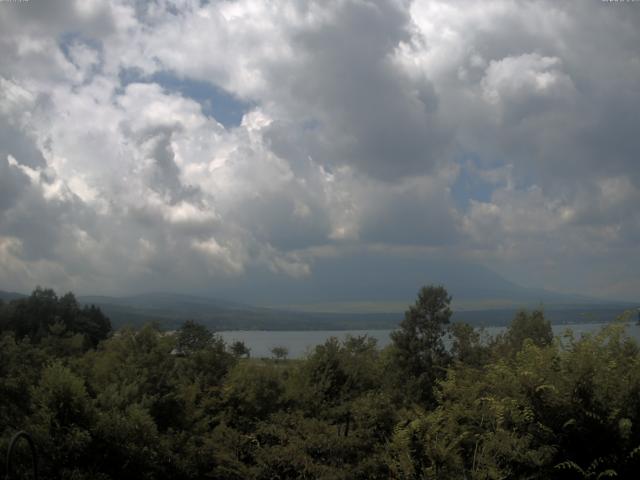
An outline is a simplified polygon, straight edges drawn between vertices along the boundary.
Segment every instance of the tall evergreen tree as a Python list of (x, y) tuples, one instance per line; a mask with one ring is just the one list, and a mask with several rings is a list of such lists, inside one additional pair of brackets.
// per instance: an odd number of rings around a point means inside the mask
[(391, 336), (394, 346), (394, 353), (395, 359), (402, 372), (407, 376), (404, 380), (413, 396), (431, 406), (434, 402), (433, 388), (437, 380), (443, 378), (449, 359), (443, 340), (452, 312), (450, 308), (451, 297), (443, 286), (426, 286), (419, 291), (417, 301), (405, 313), (405, 318), (400, 324), (400, 329), (392, 332)]

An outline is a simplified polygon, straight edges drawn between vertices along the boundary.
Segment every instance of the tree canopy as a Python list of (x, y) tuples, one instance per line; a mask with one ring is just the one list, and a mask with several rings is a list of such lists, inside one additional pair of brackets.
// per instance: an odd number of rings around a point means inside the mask
[(449, 355), (444, 344), (444, 338), (452, 313), (450, 307), (451, 297), (443, 286), (426, 286), (419, 291), (417, 300), (406, 312), (398, 330), (392, 332), (391, 337), (393, 343), (396, 360), (407, 380), (413, 389), (411, 393), (421, 400), (432, 403), (434, 399), (433, 393), (437, 380), (443, 378), (449, 359)]
[[(76, 320), (83, 310), (67, 295), (60, 298), (43, 289), (30, 299), (0, 305), (3, 329), (0, 338), (0, 451), (5, 451), (12, 434), (23, 429), (31, 433), (39, 449), (42, 478), (61, 479), (258, 479), (531, 479), (636, 478), (640, 467), (640, 347), (619, 322), (579, 338), (569, 333), (554, 341), (543, 312), (520, 312), (503, 334), (493, 339), (465, 324), (449, 324), (451, 298), (442, 287), (425, 287), (406, 314), (389, 347), (381, 350), (370, 336), (330, 338), (302, 359), (245, 358), (201, 325), (187, 321), (178, 332), (165, 332), (153, 323), (138, 329), (124, 328), (92, 344)], [(40, 313), (40, 321), (16, 333), (15, 310)], [(184, 355), (172, 354), (179, 344), (189, 352)], [(449, 332), (453, 341), (444, 343)]]
[(81, 306), (77, 301), (74, 294), (70, 292), (59, 298), (52, 289), (45, 289), (37, 287), (28, 298), (13, 300), (0, 306), (0, 332), (9, 331), (19, 339), (26, 338), (35, 343), (45, 338), (53, 336), (62, 339), (78, 335), (84, 339), (87, 347), (94, 347), (102, 340), (106, 339), (111, 331), (111, 323), (98, 307), (91, 305)]

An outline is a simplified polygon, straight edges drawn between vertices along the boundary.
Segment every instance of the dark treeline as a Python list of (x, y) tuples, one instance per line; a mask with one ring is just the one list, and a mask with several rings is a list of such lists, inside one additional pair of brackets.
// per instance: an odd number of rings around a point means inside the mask
[[(450, 297), (442, 287), (424, 287), (393, 335), (391, 345), (381, 351), (369, 336), (329, 340), (303, 360), (252, 359), (243, 344), (228, 345), (202, 325), (187, 321), (176, 334), (164, 333), (154, 324), (111, 332), (109, 321), (97, 307), (80, 307), (71, 293), (58, 298), (53, 291), (38, 289), (29, 297), (0, 304), (0, 446), (4, 452), (11, 436), (20, 428), (30, 432), (38, 445), (42, 478), (53, 479), (377, 479), (483, 479), (526, 478), (530, 479), (635, 478), (640, 470), (640, 351), (635, 341), (626, 335), (622, 321), (588, 337), (554, 339), (548, 322), (540, 311), (518, 313), (505, 333), (491, 339), (464, 323), (451, 323)], [(449, 334), (453, 346), (446, 350), (443, 340)], [(18, 455), (18, 464), (28, 464)]]

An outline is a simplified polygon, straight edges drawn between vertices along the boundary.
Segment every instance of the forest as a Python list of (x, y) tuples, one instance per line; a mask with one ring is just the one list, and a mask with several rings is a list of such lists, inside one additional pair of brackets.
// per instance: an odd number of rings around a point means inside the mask
[[(451, 297), (442, 286), (424, 286), (392, 335), (392, 345), (381, 350), (369, 336), (327, 340), (303, 359), (254, 359), (242, 344), (226, 345), (219, 336), (194, 321), (187, 321), (175, 332), (163, 331), (158, 323), (112, 331), (109, 319), (96, 307), (80, 305), (72, 293), (59, 297), (51, 290), (37, 288), (29, 297), (0, 303), (0, 452), (6, 452), (12, 435), (25, 429), (36, 443), (40, 478), (51, 479), (448, 479), (556, 479), (636, 478), (640, 467), (640, 350), (635, 340), (625, 333), (625, 315), (599, 332), (577, 338), (570, 331), (555, 339), (543, 311), (518, 312), (505, 332), (492, 338), (464, 323), (451, 322)], [(14, 478), (29, 478), (30, 459), (26, 445), (19, 445), (13, 458)]]

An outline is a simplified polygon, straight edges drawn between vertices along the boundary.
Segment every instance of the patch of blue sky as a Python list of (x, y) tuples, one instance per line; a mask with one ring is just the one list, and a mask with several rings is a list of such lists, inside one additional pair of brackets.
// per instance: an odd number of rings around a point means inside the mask
[(215, 119), (226, 128), (231, 128), (239, 126), (245, 113), (252, 108), (251, 104), (238, 99), (224, 90), (206, 82), (179, 77), (170, 72), (164, 71), (146, 77), (134, 68), (120, 71), (120, 82), (123, 87), (130, 83), (139, 82), (147, 82), (156, 83), (169, 92), (178, 93), (199, 103), (204, 114)]
[(482, 177), (479, 173), (482, 168), (478, 155), (466, 153), (457, 160), (461, 168), (458, 176), (451, 188), (451, 193), (457, 207), (462, 210), (466, 210), (470, 204), (471, 200), (483, 202), (490, 202), (491, 196), (497, 185)]

